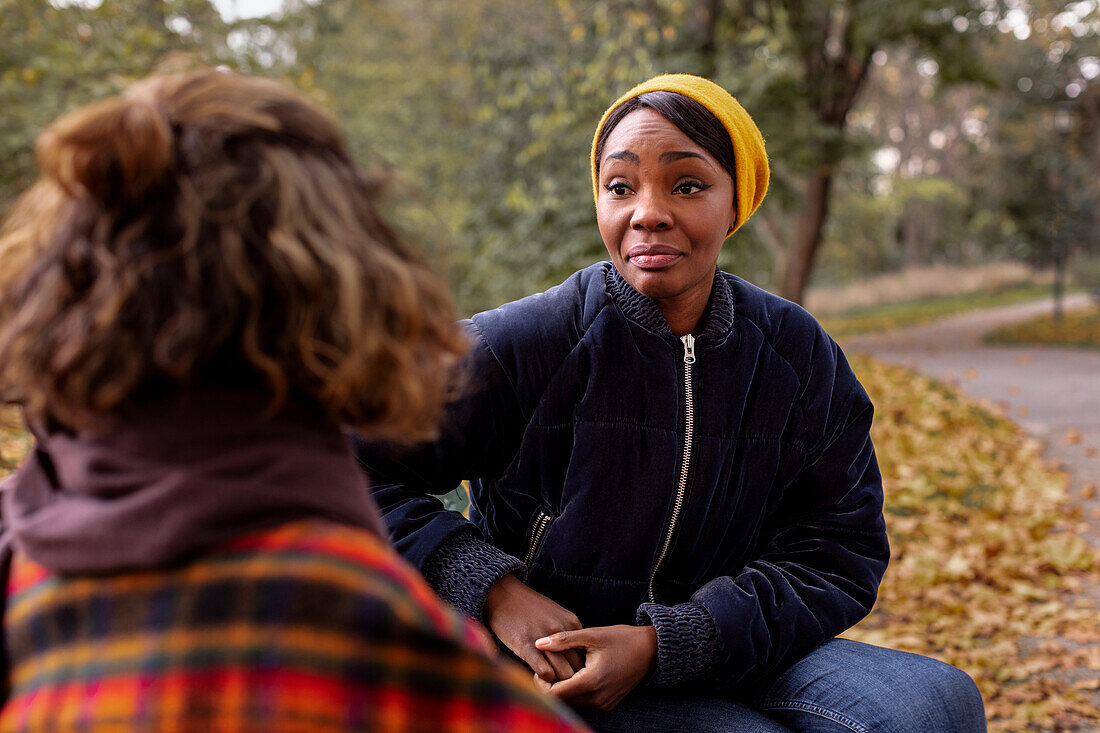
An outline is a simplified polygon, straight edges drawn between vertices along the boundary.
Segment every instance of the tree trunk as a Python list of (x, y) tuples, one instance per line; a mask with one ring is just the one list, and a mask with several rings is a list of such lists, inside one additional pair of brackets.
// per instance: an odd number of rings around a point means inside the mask
[(813, 261), (821, 241), (824, 226), (828, 213), (833, 174), (830, 166), (820, 166), (811, 175), (806, 183), (804, 197), (804, 207), (797, 220), (787, 253), (783, 278), (780, 288), (780, 296), (799, 304), (803, 301)]
[(781, 296), (798, 303), (802, 302), (828, 214), (834, 168), (843, 156), (842, 146), (846, 130), (847, 116), (866, 80), (874, 48), (873, 44), (857, 49), (854, 43), (853, 14), (845, 4), (838, 4), (842, 12), (832, 13), (833, 5), (825, 6), (793, 0), (785, 4), (792, 29), (801, 47), (802, 72), (807, 86), (805, 91), (815, 110), (818, 122), (836, 132), (835, 138), (819, 141), (815, 153), (818, 163), (806, 182), (803, 206), (796, 222), (788, 250), (780, 290)]
[(767, 210), (761, 209), (752, 220), (753, 230), (765, 244), (771, 257), (772, 271), (776, 273), (781, 272), (784, 263), (786, 239), (779, 224), (772, 217)]
[(717, 71), (717, 29), (721, 7), (721, 0), (700, 0), (694, 8), (695, 14), (693, 23), (699, 56), (699, 63), (698, 74), (706, 78), (713, 78)]
[(146, 20), (149, 27), (159, 32), (164, 30), (167, 19), (167, 10), (164, 0), (145, 0), (142, 6)]
[(903, 209), (903, 221), (902, 260), (904, 266), (917, 267), (930, 265), (934, 246), (936, 217), (929, 202), (918, 198), (912, 198)]

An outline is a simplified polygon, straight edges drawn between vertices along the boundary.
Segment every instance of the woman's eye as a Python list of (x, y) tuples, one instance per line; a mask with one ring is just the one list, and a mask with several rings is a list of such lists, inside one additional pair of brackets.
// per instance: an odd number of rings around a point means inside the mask
[(626, 184), (619, 182), (614, 182), (605, 185), (605, 189), (616, 195), (625, 195), (629, 192), (629, 188)]
[(697, 181), (684, 181), (676, 185), (673, 192), (682, 195), (690, 195), (705, 190), (710, 187), (710, 186)]

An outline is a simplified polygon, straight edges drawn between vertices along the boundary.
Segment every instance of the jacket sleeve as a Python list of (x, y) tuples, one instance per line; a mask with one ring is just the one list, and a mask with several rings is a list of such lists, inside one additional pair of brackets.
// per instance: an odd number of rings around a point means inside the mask
[(471, 325), (475, 341), (463, 365), (460, 395), (447, 406), (437, 440), (408, 449), (352, 438), (354, 452), (369, 481), (372, 492), (398, 552), (423, 573), (438, 594), (471, 617), (481, 618), (486, 594), (496, 580), (511, 571), (523, 575), (524, 563), (487, 543), (477, 526), (458, 512), (445, 510), (437, 497), (452, 490), (465, 478), (497, 475), (512, 461), (525, 426), (511, 383), (488, 346)]
[(812, 365), (813, 381), (804, 391), (807, 422), (817, 439), (807, 451), (803, 468), (788, 486), (774, 488), (783, 494), (763, 529), (760, 553), (736, 575), (718, 577), (705, 584), (685, 603), (674, 606), (643, 604), (639, 609), (639, 622), (654, 624), (658, 638), (658, 664), (649, 684), (664, 686), (702, 678), (725, 687), (766, 685), (791, 664), (858, 621), (871, 611), (889, 556), (884, 520), (882, 483), (870, 436), (873, 407), (835, 344), (822, 335), (829, 354)]

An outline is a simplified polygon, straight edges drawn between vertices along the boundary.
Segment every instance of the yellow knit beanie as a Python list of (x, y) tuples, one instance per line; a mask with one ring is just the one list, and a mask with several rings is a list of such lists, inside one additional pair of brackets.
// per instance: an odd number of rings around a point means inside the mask
[(656, 76), (634, 87), (607, 109), (597, 126), (592, 145), (591, 158), (594, 197), (598, 202), (599, 190), (597, 171), (596, 149), (601, 130), (613, 111), (628, 100), (646, 93), (656, 91), (676, 92), (699, 102), (717, 118), (729, 133), (733, 146), (735, 161), (734, 183), (736, 192), (737, 217), (734, 230), (740, 227), (759, 206), (767, 190), (769, 179), (769, 165), (761, 132), (741, 104), (723, 88), (705, 78), (684, 74), (668, 74)]

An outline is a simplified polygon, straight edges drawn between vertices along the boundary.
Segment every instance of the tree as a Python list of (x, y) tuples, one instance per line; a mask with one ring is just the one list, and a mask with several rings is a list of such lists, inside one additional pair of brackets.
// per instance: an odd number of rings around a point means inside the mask
[(122, 80), (144, 76), (159, 66), (164, 69), (189, 64), (192, 57), (215, 63), (228, 63), (232, 57), (225, 43), (226, 28), (209, 0), (155, 0), (49, 3), (38, 0), (6, 0), (0, 4), (0, 105), (5, 112), (0, 118), (0, 210), (4, 210), (16, 194), (27, 187), (33, 178), (33, 141), (42, 128), (65, 111), (119, 90)]
[(988, 160), (990, 179), (999, 183), (987, 194), (990, 207), (998, 205), (1015, 224), (1027, 255), (1043, 264), (1059, 259), (1058, 249), (1095, 247), (1095, 233), (1100, 227), (1096, 204), (1100, 196), (1100, 183), (1092, 173), (1100, 164), (1097, 127), (1100, 122), (1100, 86), (1094, 81), (1100, 74), (1100, 9), (1093, 3), (1035, 3), (1027, 20), (1026, 32), (1003, 36), (999, 45), (988, 50), (998, 69), (1001, 94), (989, 99), (992, 144), (999, 152)]
[(715, 50), (718, 72), (737, 86), (756, 92), (749, 108), (759, 110), (780, 187), (788, 189), (777, 198), (779, 205), (763, 212), (759, 227), (780, 259), (779, 293), (796, 302), (803, 298), (827, 221), (836, 176), (844, 160), (862, 149), (850, 128), (850, 114), (870, 78), (876, 51), (907, 45), (936, 61), (943, 81), (954, 82), (982, 78), (976, 47), (983, 27), (966, 19), (979, 11), (964, 0), (943, 3), (933, 10), (925, 0), (852, 0), (759, 2), (747, 0), (732, 7), (722, 3), (717, 9), (730, 15), (712, 20), (725, 29)]
[(414, 201), (413, 209), (430, 208), (434, 216), (421, 215), (411, 226), (424, 239), (438, 238), (440, 229), (450, 235), (447, 257), (451, 281), (464, 311), (478, 310), (550, 286), (580, 266), (606, 256), (596, 230), (588, 169), (588, 151), (593, 127), (608, 102), (657, 68), (648, 47), (661, 32), (649, 27), (649, 17), (626, 2), (604, 3), (580, 11), (567, 0), (554, 4), (526, 1), (505, 4), (483, 0), (444, 4), (421, 0), (380, 0), (368, 6), (348, 0), (330, 0), (287, 20), (296, 36), (296, 73), (327, 95), (363, 156), (386, 160), (398, 171), (396, 191)]
[[(742, 0), (614, 0), (500, 3), (483, 0), (444, 4), (418, 0), (376, 0), (370, 4), (328, 0), (315, 7), (307, 5), (276, 30), (297, 52), (286, 72), (323, 95), (334, 105), (360, 150), (393, 163), (412, 189), (413, 210), (424, 204), (435, 214), (412, 216), (424, 238), (446, 231), (451, 278), (464, 310), (474, 310), (551, 285), (578, 267), (604, 256), (596, 231), (588, 183), (588, 152), (593, 126), (608, 102), (645, 77), (667, 70), (709, 75), (734, 92), (764, 130), (773, 167), (772, 189), (759, 212), (723, 252), (721, 264), (766, 285), (775, 271), (781, 294), (800, 300), (819, 252), (839, 177), (846, 195), (872, 195), (873, 175), (862, 173), (873, 152), (889, 145), (882, 125), (853, 123), (873, 79), (884, 70), (874, 59), (911, 58), (900, 71), (929, 64), (932, 71), (877, 108), (905, 115), (906, 94), (920, 98), (919, 111), (937, 129), (946, 130), (951, 109), (969, 115), (985, 98), (948, 95), (945, 88), (970, 80), (996, 81), (985, 69), (984, 43), (1000, 36), (1006, 9), (992, 0), (954, 0), (933, 6), (926, 0), (830, 0), (826, 2)], [(996, 242), (992, 229), (1013, 224), (1009, 216), (982, 217), (972, 170), (958, 165), (984, 137), (960, 133), (936, 150), (925, 135), (906, 136), (912, 155), (940, 166), (931, 180), (893, 186), (901, 200), (892, 229), (870, 219), (873, 205), (849, 221), (874, 230), (859, 232), (865, 247), (888, 231), (882, 247), (902, 246), (912, 261), (933, 256), (948, 237)]]

